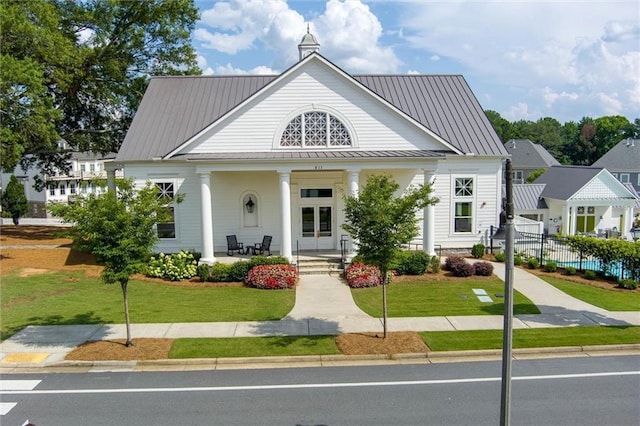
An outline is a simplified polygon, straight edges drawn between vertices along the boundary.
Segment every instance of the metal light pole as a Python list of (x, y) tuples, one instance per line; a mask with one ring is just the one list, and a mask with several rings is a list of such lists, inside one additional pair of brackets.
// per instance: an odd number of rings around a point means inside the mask
[(511, 377), (512, 343), (513, 323), (513, 285), (514, 263), (514, 209), (512, 193), (513, 191), (513, 174), (511, 160), (507, 158), (505, 168), (506, 194), (506, 200), (505, 211), (506, 215), (505, 228), (506, 233), (505, 246), (505, 276), (504, 309), (503, 341), (502, 362), (501, 401), (500, 426), (506, 426), (510, 425), (510, 411)]

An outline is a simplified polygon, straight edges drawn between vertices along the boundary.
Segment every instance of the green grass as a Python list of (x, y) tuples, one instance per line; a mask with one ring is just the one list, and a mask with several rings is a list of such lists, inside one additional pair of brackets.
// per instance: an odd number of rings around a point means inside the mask
[(190, 338), (176, 339), (173, 344), (168, 357), (172, 359), (197, 358), (244, 357), (283, 356), (308, 355), (318, 355), (341, 354), (335, 343), (335, 336), (279, 336), (275, 337), (235, 338)]
[[(640, 327), (634, 326), (595, 326), (589, 327), (544, 328), (536, 329), (513, 329), (513, 348), (531, 348), (569, 346), (604, 345), (613, 344), (629, 344), (640, 343)], [(419, 333), (432, 351), (448, 351), (494, 349), (500, 349), (502, 345), (502, 330), (474, 330), (472, 331), (457, 331), (423, 332)]]
[[(1, 320), (0, 337), (4, 340), (28, 325), (94, 324), (107, 323), (124, 323), (122, 292), (119, 285), (106, 285), (98, 279), (85, 277), (83, 273), (48, 273), (21, 278), (14, 274), (3, 276), (0, 284), (1, 300)], [(212, 287), (202, 288), (183, 286), (174, 286), (156, 283), (132, 280), (128, 285), (129, 308), (132, 323), (246, 321), (279, 320), (292, 309), (295, 299), (295, 290), (268, 291), (243, 287)]]
[(562, 291), (576, 298), (593, 305), (600, 307), (609, 311), (635, 311), (640, 310), (640, 293), (628, 290), (622, 291), (617, 291), (605, 289), (568, 281), (561, 278), (545, 276), (541, 276), (542, 279)]
[[(462, 278), (457, 281), (421, 281), (393, 283), (387, 287), (387, 308), (389, 317), (457, 316), (462, 315), (502, 315), (504, 311), (503, 299), (495, 297), (496, 293), (504, 294), (504, 283), (499, 279), (484, 279)], [(352, 289), (352, 294), (356, 303), (360, 308), (371, 316), (382, 317), (382, 290), (379, 286), (374, 288)], [(514, 290), (514, 314), (536, 314), (540, 312), (536, 306), (528, 299), (518, 292)], [(471, 289), (484, 289), (494, 302), (490, 303), (480, 302)]]

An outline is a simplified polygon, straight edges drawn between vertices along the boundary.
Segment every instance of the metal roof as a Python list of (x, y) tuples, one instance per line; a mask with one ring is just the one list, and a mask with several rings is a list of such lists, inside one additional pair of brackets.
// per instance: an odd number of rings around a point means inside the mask
[(536, 169), (541, 168), (545, 168), (556, 165), (558, 166), (561, 164), (540, 144), (534, 144), (530, 139), (511, 139), (505, 143), (505, 148), (511, 155), (512, 163), (514, 168), (532, 168)]
[(613, 147), (599, 159), (593, 163), (592, 167), (603, 167), (610, 171), (617, 172), (623, 171), (634, 172), (640, 172), (640, 139), (624, 139)]
[[(513, 184), (513, 200), (515, 209), (519, 211), (526, 210), (532, 210), (547, 209), (548, 206), (545, 200), (541, 198), (541, 195), (546, 185), (547, 184)], [(503, 184), (503, 198), (505, 195), (505, 187)]]
[(561, 200), (567, 200), (577, 192), (603, 170), (602, 168), (589, 167), (585, 166), (552, 166), (543, 174), (536, 179), (534, 183), (539, 184), (547, 184), (542, 192), (541, 196), (545, 198), (549, 198)]
[[(272, 82), (280, 76), (168, 76), (152, 78), (127, 134), (118, 153), (117, 161), (148, 160), (165, 156)], [(507, 156), (507, 153), (477, 100), (462, 76), (414, 75), (386, 75), (350, 76), (345, 73), (348, 78), (352, 78), (423, 126), (441, 137), (452, 146), (464, 153), (483, 155)], [(319, 55), (315, 53), (306, 58)]]

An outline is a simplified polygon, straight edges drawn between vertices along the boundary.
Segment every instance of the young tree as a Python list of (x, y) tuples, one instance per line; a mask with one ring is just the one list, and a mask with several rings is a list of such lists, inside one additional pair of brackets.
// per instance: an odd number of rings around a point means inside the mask
[(396, 192), (400, 189), (400, 185), (387, 175), (372, 175), (368, 179), (358, 196), (345, 196), (345, 213), (346, 223), (342, 226), (358, 244), (358, 254), (362, 256), (366, 262), (375, 265), (380, 268), (382, 275), (384, 339), (387, 335), (386, 283), (389, 265), (396, 251), (404, 245), (409, 243), (419, 232), (416, 214), (418, 210), (438, 202), (437, 198), (431, 197), (432, 189), (430, 185), (422, 185), (410, 188), (402, 196), (395, 196)]
[(28, 201), (24, 191), (24, 188), (22, 184), (14, 175), (11, 175), (10, 180), (5, 189), (2, 195), (2, 208), (10, 214), (15, 225), (19, 225), (19, 218), (27, 213), (28, 209)]
[(119, 179), (117, 183), (117, 192), (110, 191), (99, 195), (91, 194), (86, 197), (81, 197), (75, 202), (68, 204), (54, 204), (49, 207), (50, 213), (73, 225), (66, 234), (73, 240), (74, 247), (80, 250), (92, 253), (98, 263), (105, 266), (102, 275), (103, 281), (108, 284), (119, 283), (122, 289), (127, 337), (126, 346), (132, 346), (128, 305), (127, 288), (130, 277), (142, 269), (151, 255), (151, 251), (158, 239), (155, 224), (168, 218), (170, 206), (173, 202), (181, 202), (181, 197), (174, 199), (160, 197), (157, 187), (150, 182), (142, 189), (135, 189), (132, 181)]

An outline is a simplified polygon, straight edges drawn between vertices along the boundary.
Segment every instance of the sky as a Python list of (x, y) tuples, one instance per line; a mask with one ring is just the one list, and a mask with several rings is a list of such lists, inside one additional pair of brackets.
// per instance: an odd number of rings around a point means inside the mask
[(494, 110), (509, 121), (530, 120), (553, 117), (562, 123), (611, 115), (624, 115), (631, 121), (640, 117), (640, 0), (570, 0), (437, 1), (425, 0), (318, 0), (296, 1), (274, 0), (195, 0), (201, 14), (192, 37), (200, 68), (208, 75), (257, 74), (278, 74), (298, 62), (298, 45), (308, 28), (317, 39), (323, 56), (351, 74), (463, 74), (484, 110)]

